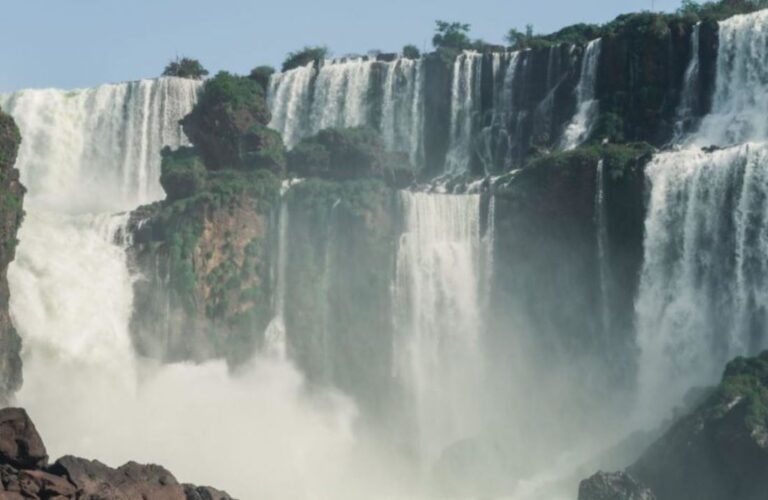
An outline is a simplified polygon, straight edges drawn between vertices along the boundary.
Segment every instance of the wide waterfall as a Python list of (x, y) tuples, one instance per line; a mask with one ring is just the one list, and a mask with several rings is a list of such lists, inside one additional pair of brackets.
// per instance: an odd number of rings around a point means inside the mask
[[(751, 15), (737, 16), (720, 23), (716, 86), (711, 114), (703, 118), (699, 131), (683, 140), (690, 145), (681, 150), (657, 155), (646, 169), (651, 189), (645, 229), (644, 263), (637, 302), (638, 342), (641, 349), (640, 368), (641, 404), (647, 407), (652, 397), (657, 408), (667, 409), (693, 386), (715, 382), (725, 362), (737, 355), (750, 354), (768, 347), (766, 273), (768, 269), (766, 183), (768, 179), (768, 96), (768, 32), (765, 28), (768, 12), (763, 11)], [(702, 151), (699, 146), (743, 144), (712, 152)]]
[[(423, 61), (400, 58), (387, 62), (366, 58), (350, 58), (346, 59), (321, 61), (317, 70), (314, 62), (302, 67), (273, 75), (269, 84), (268, 101), (273, 115), (270, 126), (282, 133), (286, 145), (290, 148), (296, 145), (302, 138), (313, 135), (326, 128), (341, 128), (367, 125), (379, 129), (389, 149), (408, 154), (412, 163), (417, 166), (421, 164), (423, 152), (422, 138), (423, 130)], [(379, 97), (371, 99), (372, 94)]]
[(563, 149), (573, 149), (588, 139), (597, 114), (599, 104), (595, 98), (597, 79), (597, 73), (601, 49), (601, 39), (597, 39), (590, 42), (585, 49), (582, 60), (580, 80), (576, 90), (577, 100), (577, 111), (573, 119), (566, 129), (563, 135)]
[(479, 343), (482, 323), (481, 296), (483, 254), (480, 233), (480, 195), (444, 195), (402, 191), (401, 198), (405, 220), (405, 225), (398, 251), (394, 301), (398, 338), (396, 369), (412, 399), (410, 407), (415, 414), (419, 451), (426, 460), (435, 460), (448, 445), (477, 434), (479, 430), (478, 416), (472, 398), (478, 394), (482, 363)]

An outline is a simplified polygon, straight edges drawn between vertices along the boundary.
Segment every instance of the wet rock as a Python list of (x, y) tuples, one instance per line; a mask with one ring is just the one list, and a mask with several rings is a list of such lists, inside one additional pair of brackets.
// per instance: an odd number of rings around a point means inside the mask
[(598, 472), (598, 473), (580, 483), (579, 489), (578, 500), (657, 500), (651, 491), (628, 474), (623, 472), (612, 473)]
[(16, 408), (7, 408), (0, 411), (0, 463), (11, 465), (18, 468), (40, 468), (46, 466), (48, 457), (44, 444), (31, 420), (25, 410)]

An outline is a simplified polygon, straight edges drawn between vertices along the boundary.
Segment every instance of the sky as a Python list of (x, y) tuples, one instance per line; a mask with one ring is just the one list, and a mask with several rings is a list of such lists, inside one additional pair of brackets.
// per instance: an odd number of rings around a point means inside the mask
[(0, 92), (33, 87), (77, 88), (157, 76), (168, 62), (178, 55), (198, 58), (212, 73), (221, 70), (244, 74), (261, 64), (278, 66), (288, 52), (306, 45), (327, 45), (336, 56), (376, 49), (393, 53), (409, 42), (428, 50), (436, 19), (471, 23), (473, 38), (481, 38), (489, 42), (500, 42), (510, 27), (521, 29), (531, 23), (537, 33), (548, 33), (570, 24), (581, 22), (603, 23), (622, 13), (650, 9), (671, 11), (679, 6), (680, 0), (380, 0), (63, 0), (0, 0)]

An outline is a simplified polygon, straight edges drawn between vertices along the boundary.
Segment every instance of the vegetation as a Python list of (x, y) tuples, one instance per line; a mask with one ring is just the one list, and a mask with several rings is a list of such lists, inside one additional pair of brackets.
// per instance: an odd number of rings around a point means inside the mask
[(404, 155), (388, 152), (379, 133), (368, 126), (344, 129), (326, 129), (311, 137), (304, 139), (292, 150), (288, 153), (287, 165), (290, 172), (301, 177), (317, 177), (327, 179), (340, 180), (373, 177), (382, 178), (395, 185), (410, 184), (412, 169)]
[[(266, 102), (265, 91), (261, 84), (248, 77), (238, 76), (225, 72), (221, 72), (205, 83), (202, 93), (193, 111), (182, 120), (184, 131), (203, 157), (206, 167), (213, 170), (231, 167), (239, 167), (243, 165), (244, 135), (254, 132), (254, 126), (267, 124), (271, 116)], [(249, 143), (259, 142), (250, 137)]]
[(768, 8), (768, 0), (722, 0), (718, 2), (711, 1), (702, 3), (691, 0), (683, 0), (680, 8), (676, 11), (679, 16), (695, 16), (698, 20), (707, 21), (718, 21), (734, 15), (752, 12), (764, 8)]
[(404, 46), (402, 50), (402, 54), (404, 58), (411, 59), (416, 59), (420, 58), (421, 54), (420, 50), (415, 45), (409, 44)]
[(181, 58), (177, 58), (169, 63), (164, 70), (162, 76), (175, 77), (200, 80), (207, 76), (209, 73), (198, 60), (185, 57)]
[(288, 55), (282, 64), (282, 71), (284, 72), (299, 67), (304, 66), (314, 61), (324, 59), (330, 57), (330, 52), (328, 48), (324, 46), (306, 46), (301, 49), (290, 53)]
[(174, 201), (192, 196), (202, 190), (205, 184), (206, 176), (206, 170), (202, 160), (195, 149), (190, 147), (181, 148), (175, 151), (166, 147), (162, 152), (162, 158), (160, 182), (167, 195), (168, 201)]
[(747, 407), (746, 422), (749, 428), (759, 432), (764, 435), (768, 432), (768, 350), (756, 358), (737, 358), (728, 364), (724, 374), (723, 380), (716, 396), (721, 401), (720, 408), (725, 410), (730, 409), (732, 402), (737, 399)]
[(255, 81), (260, 84), (265, 91), (268, 90), (270, 78), (275, 73), (275, 69), (271, 66), (263, 65), (255, 68), (249, 73), (249, 78)]
[(469, 37), (470, 25), (458, 22), (451, 22), (436, 20), (436, 32), (432, 40), (433, 46), (437, 49), (447, 49), (457, 51), (465, 50), (472, 47), (472, 43)]

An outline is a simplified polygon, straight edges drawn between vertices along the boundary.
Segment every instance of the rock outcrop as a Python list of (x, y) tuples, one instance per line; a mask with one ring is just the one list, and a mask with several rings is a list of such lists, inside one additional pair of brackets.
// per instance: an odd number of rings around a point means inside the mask
[(578, 500), (656, 500), (656, 498), (650, 490), (641, 484), (628, 474), (623, 472), (613, 473), (598, 472), (597, 474), (581, 482), (579, 487)]
[(12, 323), (9, 313), (9, 303), (10, 295), (7, 277), (7, 270), (10, 263), (14, 258), (17, 241), (16, 235), (22, 221), (24, 212), (22, 207), (25, 190), (19, 179), (19, 172), (14, 167), (21, 139), (20, 133), (13, 119), (0, 110), (0, 403), (5, 402), (20, 387), (22, 379), (20, 351), (21, 341)]
[(16, 408), (0, 409), (0, 497), (4, 500), (44, 499), (113, 500), (232, 500), (228, 494), (211, 488), (180, 484), (170, 472), (158, 465), (146, 465), (130, 462), (115, 469), (95, 460), (88, 460), (66, 455), (48, 467), (48, 457), (42, 440), (25, 410)]
[[(768, 490), (768, 351), (755, 358), (738, 358), (728, 364), (721, 384), (707, 394), (692, 411), (675, 422), (625, 473), (609, 474), (601, 473), (581, 483), (579, 500), (586, 500), (652, 498), (659, 500), (763, 500)], [(637, 485), (647, 485), (653, 493), (652, 497), (625, 496), (644, 490)]]

